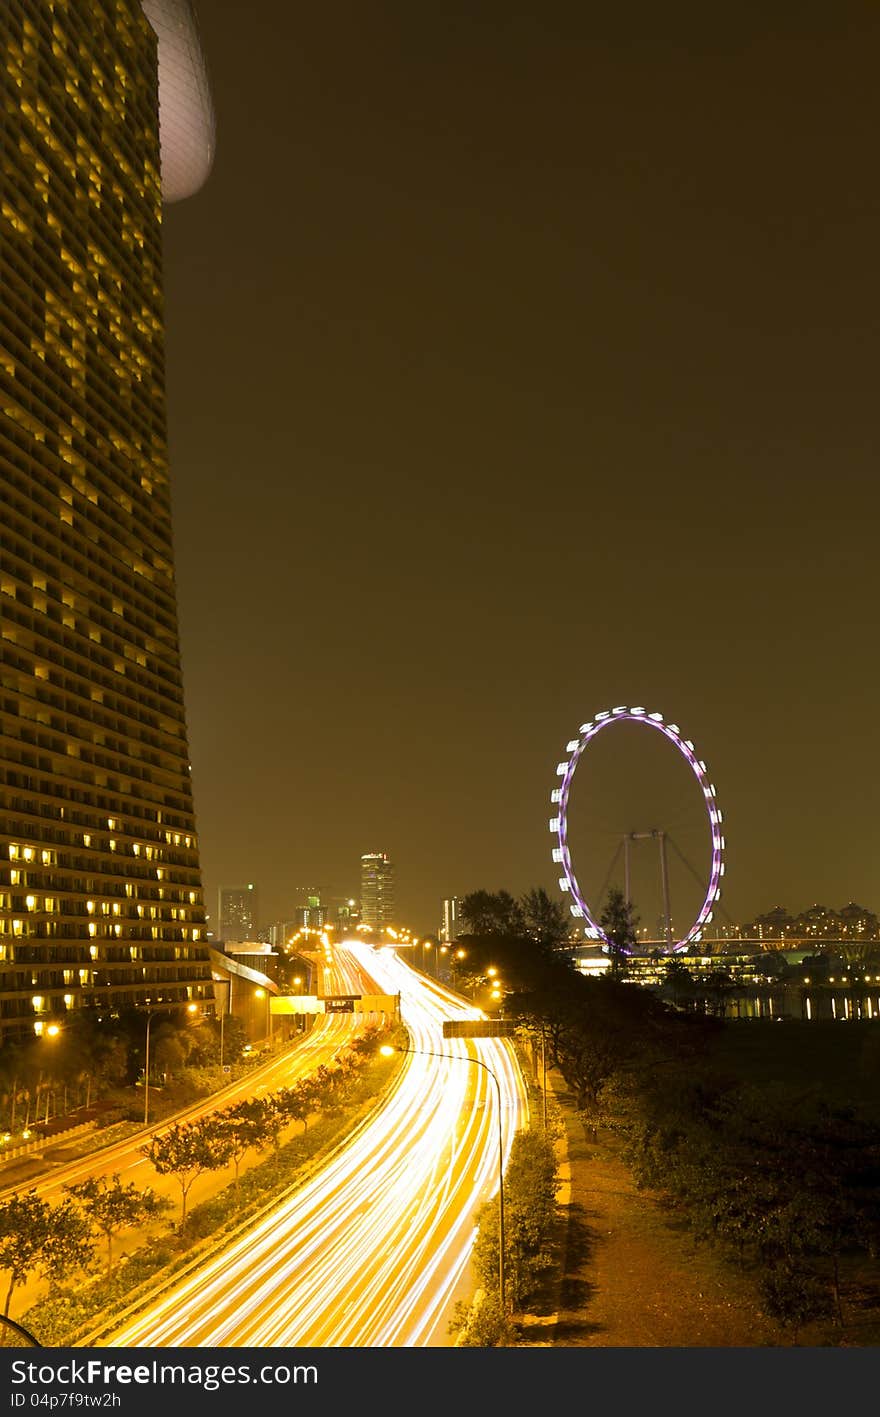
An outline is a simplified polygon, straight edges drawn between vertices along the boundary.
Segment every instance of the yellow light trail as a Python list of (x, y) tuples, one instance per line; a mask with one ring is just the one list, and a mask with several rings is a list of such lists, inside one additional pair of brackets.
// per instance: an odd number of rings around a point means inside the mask
[[(142, 1186), (150, 1185), (158, 1194), (177, 1195), (172, 1179), (158, 1177), (149, 1161), (140, 1154), (140, 1146), (153, 1135), (161, 1135), (174, 1124), (193, 1122), (246, 1098), (268, 1094), (313, 1072), (322, 1064), (330, 1064), (371, 1022), (369, 1015), (331, 1015), (317, 1015), (312, 1028), (298, 1043), (219, 1091), (193, 1104), (162, 1122), (141, 1130), (122, 1141), (53, 1168), (50, 1176), (28, 1183), (27, 1189), (34, 1189), (43, 1199), (54, 1200), (62, 1198), (64, 1186), (75, 1184), (87, 1178), (120, 1174), (126, 1183), (133, 1181)], [(339, 951), (328, 976), (329, 992), (375, 992), (375, 984), (355, 958)], [(0, 1191), (1, 1200), (23, 1188), (19, 1183)]]
[(474, 1216), (480, 1204), (498, 1193), (498, 1124), (494, 1086), (484, 1070), (465, 1060), (478, 1056), (497, 1076), (501, 1095), (504, 1154), (528, 1114), (524, 1086), (512, 1048), (503, 1040), (446, 1040), (441, 1036), (444, 1017), (480, 1017), (480, 1012), (399, 960), (393, 950), (347, 941), (344, 947), (384, 993), (398, 994), (413, 1048), (451, 1055), (450, 1061), (408, 1053), (391, 1094), (340, 1151), (291, 1198), (111, 1337), (110, 1346), (339, 1346), (418, 1346), (428, 1343), (468, 1262), (475, 1231)]

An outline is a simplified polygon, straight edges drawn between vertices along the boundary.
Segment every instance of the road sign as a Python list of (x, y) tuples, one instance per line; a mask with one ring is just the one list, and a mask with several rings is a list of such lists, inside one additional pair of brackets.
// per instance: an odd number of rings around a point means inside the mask
[(509, 1037), (514, 1036), (514, 1023), (497, 1020), (465, 1020), (457, 1019), (444, 1021), (442, 1026), (444, 1038), (482, 1038)]
[(325, 1013), (354, 1013), (355, 1000), (360, 998), (360, 996), (329, 996), (324, 998), (324, 1007)]
[(361, 995), (355, 1003), (355, 1012), (362, 1013), (370, 1013), (377, 1012), (396, 1017), (398, 1012), (398, 995)]

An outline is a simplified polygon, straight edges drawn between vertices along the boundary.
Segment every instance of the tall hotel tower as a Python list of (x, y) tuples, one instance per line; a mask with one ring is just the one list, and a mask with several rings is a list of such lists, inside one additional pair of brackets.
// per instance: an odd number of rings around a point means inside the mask
[(212, 997), (183, 700), (172, 545), (164, 388), (161, 204), (195, 192), (210, 171), (214, 120), (189, 0), (4, 0), (0, 4), (0, 512), (0, 1039), (41, 1033), (49, 1020), (83, 1006), (120, 1007)]
[(387, 925), (393, 925), (395, 921), (394, 882), (394, 867), (386, 853), (368, 853), (361, 856), (361, 921), (375, 930)]

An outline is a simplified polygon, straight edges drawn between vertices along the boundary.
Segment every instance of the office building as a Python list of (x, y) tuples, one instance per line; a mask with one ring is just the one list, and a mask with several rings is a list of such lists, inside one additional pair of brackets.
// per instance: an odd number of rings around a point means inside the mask
[(379, 929), (387, 925), (393, 925), (395, 920), (394, 893), (394, 875), (393, 866), (386, 853), (370, 853), (361, 856), (361, 900), (360, 904), (361, 922), (373, 929)]
[(464, 928), (461, 917), (461, 902), (459, 897), (443, 898), (442, 905), (442, 918), (440, 928), (440, 940), (444, 943), (450, 943), (456, 941)]
[(182, 0), (2, 0), (0, 27), (0, 632), (0, 1036), (41, 1033), (47, 1020), (84, 1005), (114, 1007), (212, 997), (185, 719), (174, 576), (164, 383), (161, 203), (196, 191), (210, 168), (214, 140), (207, 84), (190, 6)]
[(221, 887), (218, 894), (218, 937), (224, 944), (248, 941), (256, 941), (258, 932), (258, 892), (253, 882), (246, 885), (235, 887)]

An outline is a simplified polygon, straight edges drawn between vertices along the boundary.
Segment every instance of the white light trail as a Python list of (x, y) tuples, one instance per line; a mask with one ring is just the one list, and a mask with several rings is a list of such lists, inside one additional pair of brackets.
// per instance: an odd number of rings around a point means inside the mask
[(388, 1098), (319, 1172), (262, 1221), (113, 1336), (110, 1346), (419, 1346), (429, 1342), (470, 1257), (478, 1206), (498, 1193), (498, 1122), (494, 1085), (483, 1068), (465, 1060), (479, 1057), (499, 1080), (504, 1156), (528, 1113), (523, 1084), (511, 1046), (503, 1040), (445, 1040), (441, 1032), (444, 1017), (480, 1017), (480, 1011), (399, 960), (393, 950), (346, 941), (345, 950), (388, 994), (399, 994), (413, 1049), (448, 1055), (446, 1060), (414, 1051), (404, 1059), (399, 1077)]

